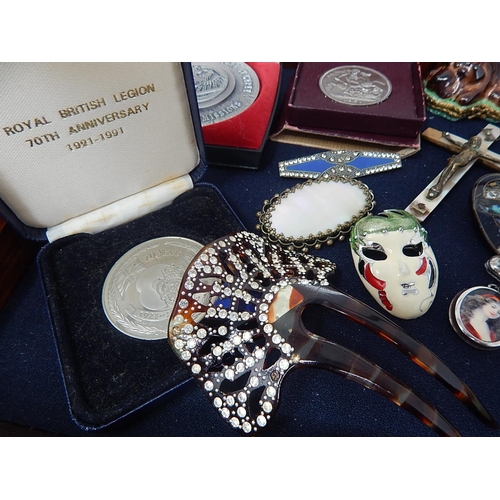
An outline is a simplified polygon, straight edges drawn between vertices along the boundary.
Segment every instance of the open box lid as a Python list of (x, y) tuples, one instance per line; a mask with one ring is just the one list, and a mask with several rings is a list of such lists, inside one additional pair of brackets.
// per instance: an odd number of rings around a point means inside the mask
[(181, 193), (189, 189), (202, 174), (205, 167), (203, 145), (190, 64), (186, 63), (0, 63), (1, 86), (0, 101), (1, 116), (0, 131), (0, 198), (3, 202), (0, 210), (14, 225), (21, 226), (26, 235), (53, 241), (69, 234), (99, 232), (165, 206)]

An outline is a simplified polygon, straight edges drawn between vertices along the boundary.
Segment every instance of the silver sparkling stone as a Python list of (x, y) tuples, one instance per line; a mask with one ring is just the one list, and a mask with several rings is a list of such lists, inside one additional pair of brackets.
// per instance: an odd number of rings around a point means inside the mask
[(265, 427), (267, 423), (267, 420), (265, 416), (261, 415), (259, 415), (256, 420), (257, 425), (260, 427)]

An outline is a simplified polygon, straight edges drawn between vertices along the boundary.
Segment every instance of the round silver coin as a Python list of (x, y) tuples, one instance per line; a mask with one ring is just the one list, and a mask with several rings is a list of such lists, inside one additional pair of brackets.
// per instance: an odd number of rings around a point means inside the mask
[(319, 86), (322, 92), (329, 98), (339, 103), (355, 106), (368, 106), (378, 104), (386, 100), (390, 95), (392, 91), (392, 85), (389, 79), (381, 73), (375, 70), (363, 66), (351, 65), (347, 65), (334, 68), (329, 70), (322, 75), (319, 81)]
[(163, 237), (144, 242), (131, 249), (116, 262), (107, 275), (102, 292), (102, 304), (106, 316), (113, 326), (126, 335), (140, 339), (155, 340), (167, 338), (167, 328), (185, 270), (203, 245), (190, 239), (178, 237)]
[(250, 107), (258, 97), (260, 89), (260, 81), (255, 71), (248, 64), (241, 62), (192, 62), (192, 67), (201, 122), (202, 126), (218, 123), (233, 118)]

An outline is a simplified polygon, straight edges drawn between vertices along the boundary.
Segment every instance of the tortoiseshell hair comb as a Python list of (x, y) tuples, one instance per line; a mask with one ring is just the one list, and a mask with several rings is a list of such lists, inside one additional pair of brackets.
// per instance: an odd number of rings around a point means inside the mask
[(267, 425), (277, 408), (281, 385), (286, 374), (296, 367), (314, 366), (330, 370), (379, 393), (410, 412), (441, 435), (458, 436), (458, 431), (436, 409), (383, 369), (355, 352), (308, 331), (302, 322), (302, 313), (308, 304), (319, 304), (340, 313), (361, 324), (395, 346), (422, 368), (441, 382), (480, 419), (488, 426), (498, 428), (495, 420), (469, 388), (431, 351), (408, 335), (397, 325), (370, 307), (330, 286), (329, 280), (336, 270), (335, 264), (328, 260), (283, 249), (250, 232), (243, 231), (229, 235), (205, 246), (192, 261), (185, 272), (169, 326), (168, 336), (171, 346), (209, 398), (224, 420), (246, 434), (253, 434)]

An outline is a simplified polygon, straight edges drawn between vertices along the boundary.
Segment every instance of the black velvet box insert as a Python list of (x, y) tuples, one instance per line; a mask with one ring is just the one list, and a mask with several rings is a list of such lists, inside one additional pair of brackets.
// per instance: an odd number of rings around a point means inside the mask
[(107, 319), (101, 304), (102, 288), (108, 272), (116, 261), (127, 251), (143, 241), (164, 236), (180, 236), (205, 244), (233, 231), (241, 229), (240, 222), (216, 189), (207, 185), (200, 185), (177, 198), (172, 205), (133, 221), (95, 235), (81, 234), (66, 237), (44, 247), (39, 256), (39, 263), (53, 325), (65, 385), (73, 418), (78, 425), (88, 429), (98, 429), (110, 424), (179, 387), (191, 378), (168, 345), (167, 338), (158, 340), (141, 340), (130, 337), (116, 330)]

